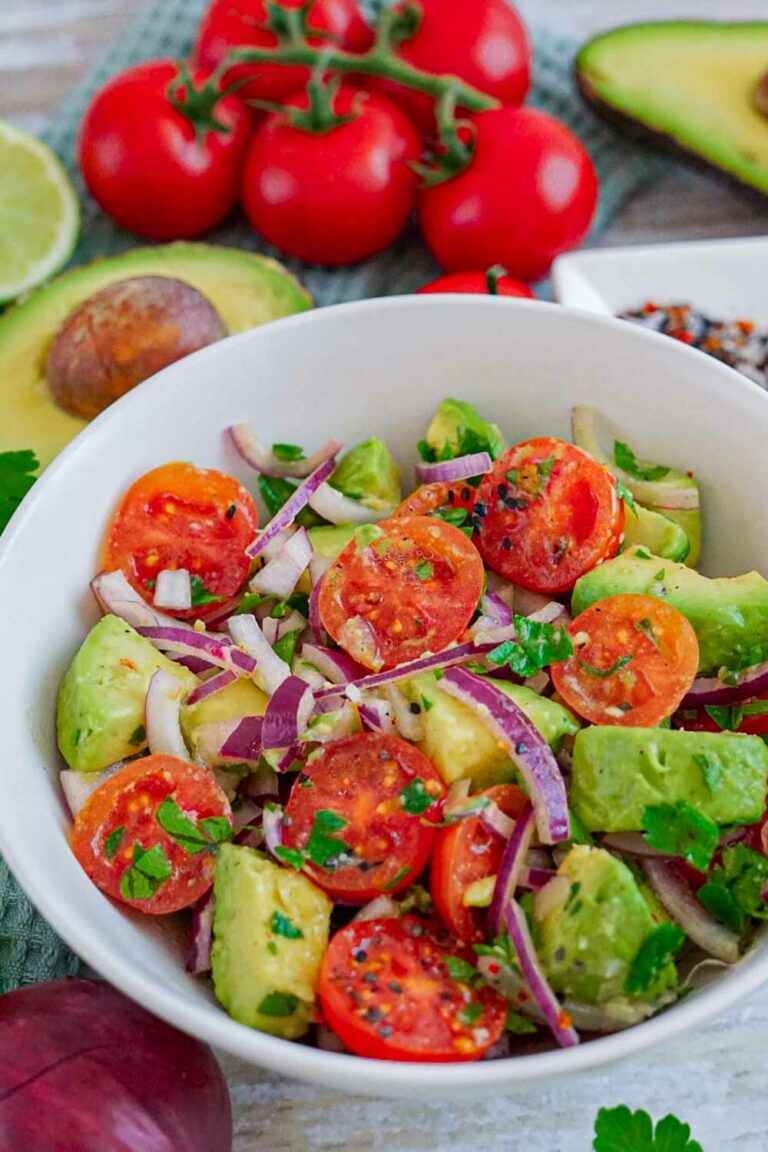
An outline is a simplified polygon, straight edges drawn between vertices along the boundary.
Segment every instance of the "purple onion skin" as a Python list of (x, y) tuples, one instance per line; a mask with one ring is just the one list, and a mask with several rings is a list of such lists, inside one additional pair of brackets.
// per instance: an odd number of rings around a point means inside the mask
[(0, 1148), (15, 1152), (231, 1152), (233, 1137), (231, 1109), (226, 1081), (210, 1049), (150, 1015), (108, 985), (99, 981), (73, 978), (22, 989), (0, 998)]

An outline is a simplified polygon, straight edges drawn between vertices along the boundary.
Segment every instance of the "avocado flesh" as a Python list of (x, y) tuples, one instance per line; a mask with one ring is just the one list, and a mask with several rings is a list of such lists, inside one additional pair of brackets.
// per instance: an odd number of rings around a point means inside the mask
[(469, 402), (447, 398), (440, 402), (427, 430), (426, 439), (428, 445), (441, 460), (444, 456), (455, 457), (462, 453), (462, 438), (467, 433), (487, 443), (489, 453), (495, 460), (505, 449), (505, 440), (498, 426), (483, 419)]
[(139, 248), (76, 268), (55, 278), (0, 317), (0, 361), (3, 367), (0, 389), (0, 451), (32, 448), (44, 467), (84, 427), (86, 422), (63, 411), (54, 401), (46, 383), (45, 370), (49, 347), (56, 333), (73, 310), (106, 285), (131, 277), (154, 275), (178, 278), (200, 291), (216, 309), (230, 334), (246, 330), (268, 321), (310, 308), (313, 301), (300, 284), (279, 263), (257, 254), (198, 243), (179, 243), (151, 248)]
[(199, 682), (191, 672), (166, 657), (129, 625), (114, 615), (106, 615), (92, 628), (73, 659), (60, 685), (57, 702), (57, 736), (59, 749), (69, 768), (81, 772), (98, 772), (146, 748), (145, 717), (145, 700), (149, 681), (156, 670), (165, 669), (184, 685), (188, 693)]
[(621, 593), (645, 594), (662, 598), (683, 613), (694, 627), (699, 643), (699, 669), (703, 672), (716, 672), (723, 667), (735, 667), (755, 649), (768, 645), (768, 581), (755, 571), (736, 577), (708, 578), (686, 566), (633, 549), (603, 563), (576, 581), (572, 599), (572, 612), (577, 615), (599, 600)]
[(357, 526), (353, 524), (340, 524), (338, 525), (324, 525), (309, 529), (308, 533), (314, 552), (334, 560), (354, 536)]
[[(538, 955), (553, 990), (577, 1002), (604, 1006), (609, 1011), (624, 999), (624, 986), (633, 961), (643, 943), (665, 921), (650, 906), (628, 867), (608, 852), (598, 848), (575, 845), (561, 863), (557, 876), (538, 892), (535, 899), (533, 933)], [(670, 963), (641, 999), (654, 999), (677, 983), (675, 967)]]
[[(320, 967), (327, 948), (332, 905), (328, 897), (300, 873), (283, 868), (248, 847), (224, 844), (217, 857), (214, 889), (215, 903), (211, 957), (214, 988), (219, 1001), (233, 1018), (250, 1027), (288, 1039), (297, 1039), (307, 1031), (311, 1021)], [(290, 921), (282, 931), (276, 913)]]
[[(594, 726), (579, 732), (574, 743), (570, 804), (586, 829), (591, 832), (641, 831), (643, 807), (685, 801), (720, 824), (752, 824), (763, 817), (768, 776), (768, 748), (759, 737), (724, 732), (712, 733), (655, 728), (651, 729)], [(713, 770), (708, 787), (701, 766), (703, 756)]]
[(593, 38), (579, 52), (575, 65), (578, 84), (586, 100), (609, 120), (617, 120), (653, 142), (690, 155), (764, 194), (768, 194), (768, 121), (754, 106), (755, 91), (768, 66), (768, 21), (736, 23), (671, 21), (636, 24), (618, 28)]
[(685, 561), (690, 551), (690, 546), (687, 535), (679, 525), (664, 515), (636, 504), (634, 510), (628, 508), (626, 512), (624, 536), (622, 552), (639, 545), (659, 557), (681, 562)]
[[(453, 698), (441, 689), (432, 672), (410, 678), (402, 687), (409, 700), (421, 706), (424, 735), (418, 746), (433, 763), (447, 784), (469, 777), (476, 789), (517, 779), (514, 763), (475, 712), (467, 705)], [(579, 722), (567, 708), (523, 686), (495, 679), (494, 684), (518, 705), (556, 752), (565, 735), (574, 735), (579, 729)]]
[(379, 437), (371, 437), (352, 448), (342, 457), (328, 483), (348, 497), (376, 509), (385, 509), (396, 506), (401, 501), (400, 469), (386, 444)]

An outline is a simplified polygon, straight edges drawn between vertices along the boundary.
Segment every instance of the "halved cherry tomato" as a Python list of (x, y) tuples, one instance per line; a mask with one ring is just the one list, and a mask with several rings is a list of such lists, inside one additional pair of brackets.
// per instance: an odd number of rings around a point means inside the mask
[(699, 661), (699, 648), (695, 630), (679, 610), (655, 597), (636, 594), (620, 594), (599, 601), (576, 617), (567, 628), (576, 650), (572, 657), (551, 667), (550, 672), (556, 689), (568, 705), (580, 715), (595, 724), (651, 728), (675, 710), (695, 679)]
[[(479, 816), (464, 818), (449, 826), (439, 830), (430, 867), (430, 889), (436, 910), (446, 927), (457, 939), (470, 943), (484, 939), (485, 914), (479, 909), (465, 906), (462, 899), (469, 885), (497, 873), (503, 851), (503, 843), (486, 830)], [(496, 803), (507, 816), (514, 818), (519, 816), (526, 804), (526, 797), (519, 788), (511, 784), (503, 784), (492, 787), (481, 794)]]
[(343, 549), (323, 579), (319, 602), (322, 624), (337, 643), (368, 668), (390, 668), (430, 651), (437, 652), (458, 638), (469, 623), (482, 592), (484, 577), (483, 563), (475, 547), (459, 529), (432, 517), (414, 516), (383, 521), (371, 529), (368, 539), (354, 539)]
[(447, 963), (452, 956), (472, 963), (473, 955), (432, 924), (407, 916), (397, 919), (380, 919), (351, 923), (332, 938), (322, 966), (319, 987), (320, 1004), (328, 1025), (351, 1051), (360, 1056), (390, 1060), (449, 1062), (477, 1060), (498, 1040), (504, 1028), (507, 1005), (499, 994), (486, 985), (477, 988), (451, 977)]
[[(706, 712), (704, 708), (682, 709), (673, 718), (673, 726), (687, 730), (711, 732), (719, 732), (724, 730), (722, 726)], [(732, 730), (745, 734), (763, 736), (768, 735), (768, 698), (763, 697), (758, 701), (749, 701), (747, 706), (761, 703), (765, 704), (766, 711), (751, 715), (747, 714), (740, 717)]]
[(617, 552), (624, 527), (624, 506), (617, 493), (615, 480), (604, 467), (578, 448), (554, 438), (536, 438), (511, 447), (496, 461), (492, 472), (486, 475), (478, 488), (474, 514), (480, 518), (478, 547), (488, 566), (508, 579), (538, 593), (559, 594), (571, 590), (579, 577)]
[(418, 290), (417, 294), (447, 293), (452, 294), (475, 294), (496, 295), (535, 299), (534, 294), (526, 284), (506, 274), (498, 275), (493, 282), (493, 288), (489, 282), (493, 274), (492, 272), (471, 271), (454, 273), (443, 276), (425, 285)]
[[(397, 737), (367, 732), (330, 744), (311, 757), (293, 787), (285, 813), (283, 846), (306, 852), (305, 870), (315, 883), (335, 899), (363, 903), (383, 892), (395, 892), (411, 884), (426, 866), (435, 840), (435, 830), (423, 822), (440, 818), (437, 806), (446, 792), (442, 781), (429, 759), (414, 746)], [(316, 838), (321, 834), (338, 840), (338, 853), (326, 844), (315, 851)]]
[(393, 518), (408, 516), (427, 516), (439, 508), (446, 507), (464, 509), (471, 513), (477, 491), (471, 486), (461, 481), (452, 483), (438, 482), (423, 484), (401, 503), (393, 514)]
[[(204, 823), (206, 818), (223, 818), (231, 825), (231, 809), (225, 794), (210, 772), (167, 755), (149, 755), (120, 768), (93, 792), (76, 816), (72, 838), (72, 850), (91, 880), (107, 895), (149, 914), (158, 915), (177, 911), (195, 903), (213, 883), (213, 855), (204, 845), (227, 837), (221, 819), (218, 831)], [(165, 802), (164, 812), (175, 807), (198, 828), (196, 836), (177, 839), (162, 825), (171, 823), (158, 811)]]
[(250, 562), (244, 551), (254, 537), (258, 526), (258, 514), (251, 495), (236, 479), (217, 471), (197, 468), (188, 463), (170, 463), (148, 472), (131, 486), (121, 500), (106, 534), (103, 551), (103, 563), (108, 570), (121, 569), (132, 585), (148, 602), (152, 602), (154, 582), (162, 569), (188, 569), (193, 583), (193, 609), (172, 613), (180, 618), (205, 617), (218, 609), (219, 604), (237, 593), (249, 573)]

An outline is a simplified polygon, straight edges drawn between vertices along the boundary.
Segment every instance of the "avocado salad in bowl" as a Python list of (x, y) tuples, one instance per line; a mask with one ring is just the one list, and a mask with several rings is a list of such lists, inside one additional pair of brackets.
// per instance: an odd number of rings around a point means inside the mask
[[(8, 628), (63, 621), (35, 690), (25, 663), (19, 673), (13, 723), (24, 736), (8, 771), (25, 762), (0, 821), (1, 848), (39, 908), (94, 967), (159, 1014), (235, 1053), (285, 1072), (354, 1089), (406, 1093), (426, 1084), (448, 1091), (517, 1083), (608, 1060), (671, 1034), (764, 980), (761, 935), (767, 896), (768, 581), (748, 568), (749, 521), (722, 513), (739, 464), (719, 492), (696, 414), (688, 442), (651, 434), (645, 398), (616, 392), (607, 366), (619, 362), (685, 389), (719, 389), (722, 373), (758, 425), (765, 401), (731, 371), (656, 335), (538, 303), (396, 299), (328, 309), (224, 341), (157, 376), (151, 404), (138, 393), (113, 405), (45, 475), (8, 531), (0, 553), (0, 592), (23, 544), (62, 559), (52, 586), (58, 614), (39, 604), (35, 563), (20, 616), (7, 611)], [(423, 380), (414, 341), (439, 365), (440, 380)], [(494, 381), (515, 348), (520, 349), (511, 384)], [(727, 538), (733, 563), (710, 540), (711, 523)], [(577, 360), (585, 381), (562, 382), (564, 364)], [(374, 402), (376, 382), (392, 381), (387, 404)], [(49, 768), (41, 781), (28, 762), (32, 750)], [(393, 338), (410, 321), (408, 358)], [(473, 317), (473, 338), (460, 335), (458, 317)], [(537, 395), (524, 379), (536, 368)]]

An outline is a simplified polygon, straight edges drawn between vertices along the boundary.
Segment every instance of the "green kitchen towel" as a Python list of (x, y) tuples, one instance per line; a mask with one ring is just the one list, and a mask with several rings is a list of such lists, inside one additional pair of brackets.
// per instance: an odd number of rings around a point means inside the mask
[[(157, 0), (146, 7), (90, 75), (63, 101), (44, 134), (72, 174), (83, 200), (83, 228), (72, 262), (76, 264), (135, 246), (137, 239), (114, 225), (85, 194), (74, 161), (77, 132), (87, 101), (108, 77), (141, 59), (184, 56), (189, 50), (207, 0)], [(601, 201), (593, 235), (602, 230), (631, 193), (656, 175), (664, 162), (654, 160), (606, 128), (580, 101), (573, 88), (571, 74), (575, 43), (548, 29), (534, 27), (535, 79), (531, 102), (563, 119), (581, 137), (596, 163), (601, 183)], [(79, 963), (28, 903), (5, 866), (0, 861), (0, 990), (76, 972)], [(320, 306), (363, 297), (409, 292), (440, 273), (413, 229), (386, 253), (352, 268), (327, 270), (289, 261), (290, 268), (305, 282)], [(205, 238), (212, 242), (271, 252), (250, 230), (241, 217), (235, 216)]]

